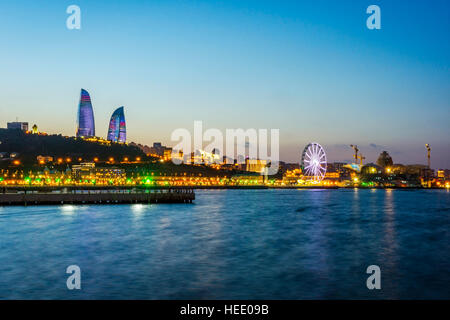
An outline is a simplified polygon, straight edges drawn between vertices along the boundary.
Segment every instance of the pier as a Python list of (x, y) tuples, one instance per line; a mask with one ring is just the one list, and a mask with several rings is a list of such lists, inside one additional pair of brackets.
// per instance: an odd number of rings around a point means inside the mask
[(3, 189), (0, 195), (0, 206), (18, 206), (41, 205), (83, 204), (132, 204), (139, 203), (143, 204), (158, 203), (192, 203), (195, 199), (195, 194), (192, 188), (141, 189), (78, 189), (74, 188), (70, 189), (65, 188), (58, 190), (53, 189), (41, 190), (37, 190), (24, 188), (11, 190)]

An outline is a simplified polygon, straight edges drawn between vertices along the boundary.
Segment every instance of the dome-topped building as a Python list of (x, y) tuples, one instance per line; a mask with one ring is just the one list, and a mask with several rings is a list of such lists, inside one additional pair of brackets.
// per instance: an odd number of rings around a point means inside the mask
[(393, 162), (392, 158), (387, 151), (383, 151), (380, 155), (377, 161), (377, 165), (383, 168), (388, 167), (393, 165)]

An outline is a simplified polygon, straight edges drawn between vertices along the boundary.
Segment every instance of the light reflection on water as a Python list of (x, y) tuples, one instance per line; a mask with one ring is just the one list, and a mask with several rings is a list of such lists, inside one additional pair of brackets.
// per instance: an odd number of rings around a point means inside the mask
[[(450, 253), (450, 194), (447, 190), (421, 191), (344, 189), (340, 190), (214, 190), (197, 191), (197, 199), (194, 204), (125, 205), (37, 207), (0, 207), (0, 299), (18, 298), (59, 299), (259, 299), (409, 298), (450, 298)], [(82, 272), (82, 291), (67, 291), (65, 268), (71, 264), (80, 265)], [(373, 264), (380, 265), (382, 273), (382, 291), (369, 291), (366, 287), (366, 267)]]
[(140, 204), (133, 204), (131, 205), (130, 205), (132, 213), (133, 213), (133, 220), (135, 221), (139, 221), (142, 217), (148, 207), (148, 205)]
[(76, 213), (76, 206), (72, 205), (62, 205), (61, 207), (60, 205), (61, 213), (64, 215), (71, 215)]

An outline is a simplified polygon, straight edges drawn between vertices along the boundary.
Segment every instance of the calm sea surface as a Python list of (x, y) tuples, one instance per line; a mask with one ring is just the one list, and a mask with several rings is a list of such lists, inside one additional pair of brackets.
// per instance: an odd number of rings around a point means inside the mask
[[(0, 299), (337, 299), (414, 299), (425, 298), (450, 299), (450, 192), (443, 190), (346, 190), (215, 190), (197, 191), (196, 204), (33, 207), (0, 207)], [(75, 264), (81, 268), (81, 290), (68, 290), (66, 286), (66, 267)], [(368, 290), (366, 286), (366, 267), (377, 264), (381, 269), (381, 290)]]

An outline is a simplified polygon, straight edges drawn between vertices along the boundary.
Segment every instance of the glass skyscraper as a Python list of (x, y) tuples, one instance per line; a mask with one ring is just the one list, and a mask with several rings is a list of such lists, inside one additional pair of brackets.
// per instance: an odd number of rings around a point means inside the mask
[(93, 110), (89, 93), (85, 90), (81, 88), (81, 93), (78, 111), (78, 119), (77, 130), (76, 137), (91, 137), (95, 136), (95, 127)]
[(124, 108), (123, 106), (115, 110), (111, 117), (108, 130), (108, 135), (107, 139), (110, 141), (122, 143), (126, 143), (126, 125), (124, 113)]

